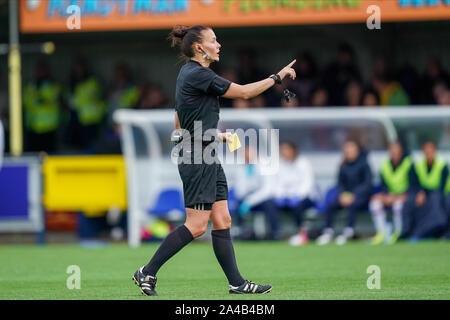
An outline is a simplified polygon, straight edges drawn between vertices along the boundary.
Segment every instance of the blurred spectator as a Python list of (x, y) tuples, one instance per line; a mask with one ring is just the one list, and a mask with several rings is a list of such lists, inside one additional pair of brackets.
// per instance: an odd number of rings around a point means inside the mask
[(266, 91), (265, 91), (263, 95), (265, 96), (266, 103), (268, 107), (280, 107), (283, 97), (283, 87), (280, 85), (274, 85), (273, 87)]
[(361, 105), (366, 107), (379, 106), (380, 104), (380, 102), (378, 94), (376, 91), (369, 89), (365, 91), (362, 97)]
[(135, 107), (138, 101), (139, 97), (139, 88), (133, 83), (131, 75), (131, 71), (127, 65), (123, 63), (120, 63), (115, 66), (114, 81), (109, 91), (108, 100), (108, 127), (111, 127), (113, 125), (113, 121), (112, 116), (115, 110), (122, 108), (131, 108)]
[(440, 99), (445, 93), (448, 89), (447, 85), (442, 81), (437, 83), (436, 84), (433, 88), (433, 97), (437, 104), (441, 104), (439, 102)]
[(410, 104), (409, 98), (407, 94), (399, 82), (390, 80), (386, 77), (374, 77), (372, 81), (372, 85), (378, 94), (380, 98), (380, 104), (383, 106), (405, 106)]
[(390, 69), (386, 60), (386, 58), (381, 55), (377, 55), (374, 60), (373, 67), (373, 77), (379, 78), (383, 78), (390, 77), (391, 75)]
[(238, 51), (238, 68), (237, 66), (238, 74), (239, 84), (243, 85), (254, 82), (262, 80), (266, 75), (257, 67), (256, 62), (256, 57), (257, 59), (256, 52), (252, 49), (246, 48)]
[(437, 99), (438, 105), (450, 107), (450, 89), (446, 89), (448, 90), (445, 90), (439, 94)]
[(314, 107), (319, 107), (328, 106), (329, 104), (328, 93), (326, 89), (322, 87), (319, 87), (313, 91), (311, 101), (311, 105)]
[(333, 217), (338, 210), (345, 209), (347, 212), (347, 223), (342, 234), (335, 239), (338, 245), (346, 244), (347, 240), (354, 236), (354, 224), (357, 212), (366, 209), (372, 192), (372, 173), (367, 161), (367, 155), (355, 141), (349, 140), (344, 144), (343, 149), (344, 159), (340, 167), (337, 185), (337, 192), (326, 205), (325, 210), (325, 227), (321, 234), (317, 240), (317, 244), (322, 245), (328, 244), (332, 239), (334, 232), (332, 227), (333, 223)]
[(141, 86), (140, 95), (137, 105), (137, 109), (147, 109), (164, 108), (168, 107), (168, 102), (169, 102), (167, 97), (159, 85), (151, 84), (146, 83)]
[(299, 105), (299, 101), (297, 97), (291, 97), (288, 103), (284, 98), (281, 101), (281, 107), (287, 108), (298, 107)]
[(264, 97), (263, 95), (259, 95), (249, 100), (251, 109), (252, 108), (261, 108), (266, 106), (266, 102)]
[(434, 88), (439, 82), (443, 83), (447, 85), (449, 82), (449, 76), (442, 68), (440, 61), (435, 57), (429, 59), (425, 73), (422, 77), (420, 86), (422, 94), (421, 93), (421, 98), (420, 102), (423, 104), (437, 104), (436, 97), (434, 94)]
[(23, 98), (25, 122), (25, 136), (26, 146), (25, 150), (30, 151), (39, 151), (54, 152), (57, 148), (57, 132), (61, 123), (62, 113), (62, 86), (52, 78), (49, 65), (46, 61), (42, 60), (37, 63), (35, 74), (35, 79), (33, 83), (27, 84), (24, 88)]
[(346, 89), (345, 104), (346, 106), (353, 107), (359, 106), (361, 105), (362, 93), (362, 88), (359, 82), (354, 80), (352, 80), (348, 85)]
[[(236, 71), (234, 69), (230, 68), (224, 68), (220, 73), (219, 71), (218, 75), (234, 83), (241, 84), (238, 79), (238, 75)], [(233, 99), (229, 99), (221, 97), (219, 97), (220, 103), (220, 107), (223, 108), (231, 108), (233, 103)]]
[(311, 95), (313, 90), (317, 84), (317, 79), (318, 75), (317, 66), (312, 56), (309, 52), (302, 52), (304, 53), (298, 54), (297, 61), (293, 66), (296, 71), (296, 79), (291, 83), (290, 87), (292, 91), (296, 93), (298, 101), (298, 106), (307, 106), (311, 105)]
[(105, 118), (107, 109), (105, 101), (103, 99), (102, 89), (98, 78), (92, 75), (88, 69), (86, 61), (82, 58), (78, 58), (73, 65), (70, 82), (70, 94), (69, 103), (71, 111), (71, 116), (68, 133), (68, 142), (73, 146), (85, 150), (90, 149), (97, 137), (102, 123)]
[(445, 201), (444, 203), (446, 211), (447, 219), (447, 227), (444, 236), (444, 238), (449, 239), (450, 237), (450, 173), (449, 173), (444, 191)]
[(1, 74), (1, 68), (0, 71), (0, 121), (1, 121), (3, 125), (4, 135), (4, 144), (3, 149), (6, 153), (9, 149), (9, 107), (8, 94), (7, 90), (8, 86), (4, 80), (3, 74)]
[(420, 78), (417, 72), (410, 64), (406, 64), (398, 71), (397, 78), (404, 89), (410, 98), (412, 104), (420, 104), (420, 88), (419, 86), (420, 82)]
[(300, 229), (304, 212), (309, 208), (313, 207), (317, 194), (316, 194), (314, 174), (312, 166), (309, 160), (303, 156), (298, 156), (296, 145), (290, 142), (283, 142), (280, 146), (280, 164), (279, 169), (275, 177), (274, 182), (275, 203), (279, 209), (291, 212), (294, 216), (295, 222), (299, 232), (290, 239), (291, 245), (305, 245), (308, 241), (308, 237), (305, 229)]
[[(411, 158), (404, 150), (402, 146), (399, 142), (394, 142), (389, 145), (389, 150), (390, 158), (385, 161), (381, 167), (381, 191), (372, 196), (369, 207), (375, 227), (376, 234), (372, 240), (372, 244), (377, 245), (386, 240), (391, 244), (395, 243), (401, 235), (402, 227), (402, 210), (407, 197), (407, 193), (410, 183), (411, 177), (413, 173), (413, 163)], [(392, 210), (393, 216), (394, 233), (389, 237), (386, 230), (386, 209)]]
[(404, 220), (403, 236), (410, 237), (411, 241), (429, 237), (438, 236), (446, 230), (447, 218), (444, 207), (444, 188), (445, 190), (449, 171), (446, 162), (441, 158), (436, 156), (437, 151), (435, 143), (431, 141), (426, 141), (422, 147), (424, 158), (414, 164), (414, 174), (408, 192), (409, 196), (402, 213)]
[(125, 63), (120, 63), (115, 66), (114, 81), (109, 91), (108, 98), (108, 110), (106, 127), (100, 133), (98, 141), (94, 144), (93, 149), (96, 154), (121, 154), (120, 133), (120, 128), (118, 124), (114, 123), (113, 118), (113, 113), (118, 109), (124, 108), (128, 109), (133, 108), (136, 106), (139, 96), (139, 88), (133, 83), (129, 67)]
[(341, 106), (345, 104), (345, 88), (352, 79), (361, 80), (360, 73), (356, 64), (356, 58), (353, 49), (348, 43), (344, 43), (339, 46), (337, 59), (327, 67), (322, 77), (322, 82), (329, 93), (328, 105)]
[(243, 99), (233, 99), (232, 102), (232, 107), (238, 109), (246, 109), (251, 107), (250, 102), (249, 100)]
[(271, 228), (271, 233), (266, 237), (269, 239), (279, 239), (278, 214), (273, 198), (273, 188), (274, 182), (271, 175), (262, 175), (260, 166), (257, 162), (257, 151), (248, 145), (245, 149), (245, 165), (237, 168), (234, 186), (235, 195), (239, 202), (238, 211), (237, 223), (240, 229), (242, 239), (254, 238), (253, 231), (248, 232), (245, 228), (244, 223), (244, 218), (251, 212), (263, 212), (266, 216)]

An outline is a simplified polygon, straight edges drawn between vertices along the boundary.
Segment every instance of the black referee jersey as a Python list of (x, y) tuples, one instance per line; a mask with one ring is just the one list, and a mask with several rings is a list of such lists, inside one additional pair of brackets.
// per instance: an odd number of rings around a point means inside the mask
[[(177, 112), (181, 128), (189, 131), (192, 140), (203, 140), (203, 133), (209, 129), (217, 129), (220, 109), (219, 102), (219, 96), (223, 95), (228, 89), (231, 84), (230, 81), (219, 76), (215, 72), (195, 61), (190, 60), (181, 68), (177, 78), (176, 91), (176, 99), (175, 108)], [(191, 208), (198, 208), (209, 210), (215, 201), (224, 200), (228, 199), (228, 189), (225, 175), (220, 164), (195, 164), (192, 160), (191, 164), (179, 163), (178, 168), (183, 183), (183, 187), (185, 206)], [(202, 130), (195, 130), (194, 123), (199, 124), (197, 121), (201, 121)]]

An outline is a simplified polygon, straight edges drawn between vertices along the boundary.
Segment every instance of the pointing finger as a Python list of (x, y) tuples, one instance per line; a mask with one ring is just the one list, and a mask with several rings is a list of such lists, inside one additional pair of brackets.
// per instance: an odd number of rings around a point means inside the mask
[(292, 67), (292, 66), (296, 61), (296, 59), (295, 59), (286, 67), (290, 67), (288, 68)]

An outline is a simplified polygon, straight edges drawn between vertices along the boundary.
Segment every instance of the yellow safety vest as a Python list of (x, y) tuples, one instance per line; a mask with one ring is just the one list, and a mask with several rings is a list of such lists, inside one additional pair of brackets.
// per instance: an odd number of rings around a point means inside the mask
[(102, 120), (106, 112), (106, 103), (101, 100), (101, 95), (100, 84), (95, 78), (91, 77), (91, 78), (77, 84), (75, 88), (73, 97), (72, 102), (76, 109), (79, 122), (83, 125), (99, 124)]
[(135, 86), (131, 86), (124, 90), (121, 94), (119, 98), (118, 105), (119, 103), (119, 108), (130, 108), (134, 106), (137, 102), (139, 98), (139, 89)]
[(381, 168), (381, 173), (382, 177), (388, 188), (389, 192), (396, 194), (401, 194), (407, 191), (409, 184), (409, 176), (408, 178), (409, 171), (412, 165), (412, 161), (409, 155), (403, 159), (403, 160), (399, 166), (394, 171), (390, 160), (386, 160), (383, 164)]
[(430, 190), (436, 190), (440, 187), (441, 183), (442, 175), (442, 170), (445, 168), (446, 164), (444, 160), (440, 158), (436, 158), (429, 173), (427, 170), (427, 163), (425, 159), (415, 164), (415, 170), (418, 177), (420, 183), (423, 188)]
[(51, 82), (43, 82), (38, 88), (34, 85), (31, 84), (26, 86), (24, 90), (24, 101), (25, 123), (26, 126), (29, 130), (39, 134), (50, 132), (56, 130), (59, 125), (60, 117), (60, 110), (59, 99), (61, 92), (61, 88), (59, 84)]

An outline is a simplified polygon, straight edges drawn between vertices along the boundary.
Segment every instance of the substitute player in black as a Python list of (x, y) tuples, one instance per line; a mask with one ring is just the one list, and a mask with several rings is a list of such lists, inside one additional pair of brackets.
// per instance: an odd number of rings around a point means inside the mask
[[(148, 264), (138, 269), (132, 277), (144, 295), (156, 295), (156, 274), (161, 266), (187, 244), (205, 233), (210, 218), (212, 223), (212, 243), (215, 254), (229, 282), (229, 293), (267, 293), (272, 289), (272, 285), (260, 285), (244, 279), (239, 272), (230, 235), (231, 219), (227, 205), (228, 191), (226, 178), (221, 165), (217, 163), (207, 164), (201, 157), (201, 162), (194, 161), (196, 150), (191, 148), (192, 162), (179, 164), (178, 169), (182, 180), (186, 210), (186, 223), (171, 232), (164, 240)], [(262, 93), (287, 76), (295, 80), (296, 73), (292, 67), (294, 60), (277, 74), (260, 81), (244, 85), (233, 83), (217, 75), (209, 67), (212, 62), (219, 61), (219, 54), (221, 46), (217, 41), (215, 34), (211, 28), (202, 26), (185, 27), (176, 25), (168, 37), (172, 40), (172, 47), (179, 44), (183, 57), (188, 61), (182, 67), (177, 78), (176, 97), (175, 128), (187, 130), (191, 138), (188, 144), (204, 140), (203, 133), (209, 129), (217, 129), (219, 118), (219, 97), (249, 99)], [(216, 133), (215, 138), (222, 142), (230, 140), (231, 133)], [(194, 126), (201, 126), (202, 130), (195, 130)], [(183, 141), (183, 153), (185, 148), (186, 141)], [(199, 144), (205, 146), (205, 140)]]

